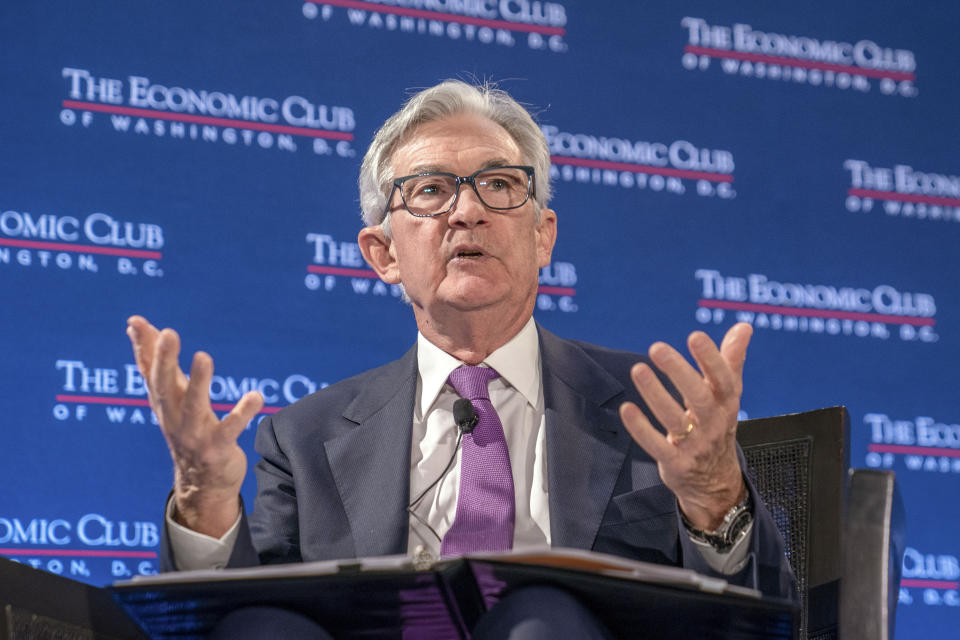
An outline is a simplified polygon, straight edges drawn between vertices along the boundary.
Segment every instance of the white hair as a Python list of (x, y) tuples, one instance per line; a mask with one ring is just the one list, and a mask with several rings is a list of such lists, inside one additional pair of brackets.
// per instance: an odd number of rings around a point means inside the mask
[(402, 108), (388, 119), (375, 135), (362, 163), (358, 182), (363, 221), (369, 226), (381, 224), (389, 237), (389, 220), (385, 220), (386, 199), (392, 188), (393, 179), (391, 161), (394, 150), (413, 129), (422, 124), (462, 113), (478, 114), (501, 126), (513, 139), (519, 148), (524, 162), (533, 166), (535, 171), (534, 196), (534, 208), (537, 218), (550, 199), (550, 155), (544, 135), (528, 111), (507, 93), (490, 84), (473, 85), (457, 80), (448, 80), (417, 93), (404, 104)]

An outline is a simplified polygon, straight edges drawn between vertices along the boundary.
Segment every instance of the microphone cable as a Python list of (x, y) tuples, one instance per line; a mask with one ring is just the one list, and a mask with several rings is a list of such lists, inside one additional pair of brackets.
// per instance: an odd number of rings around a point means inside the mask
[(452, 454), (444, 469), (435, 480), (420, 493), (407, 507), (407, 512), (430, 531), (438, 541), (442, 543), (442, 538), (425, 519), (416, 513), (415, 509), (428, 493), (432, 489), (447, 475), (454, 463), (464, 434), (471, 433), (477, 425), (479, 418), (470, 400), (465, 398), (460, 398), (454, 402), (453, 413), (454, 418), (458, 431), (458, 437)]

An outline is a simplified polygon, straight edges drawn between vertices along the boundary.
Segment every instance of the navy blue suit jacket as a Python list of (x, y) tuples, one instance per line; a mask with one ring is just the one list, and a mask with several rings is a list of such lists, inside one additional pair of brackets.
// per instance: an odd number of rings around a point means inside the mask
[[(256, 436), (258, 492), (253, 512), (243, 524), (229, 566), (248, 566), (264, 563), (308, 561), (407, 553), (411, 433), (417, 377), (416, 346), (400, 359), (342, 381), (306, 397), (261, 422)], [(621, 423), (617, 407), (627, 399), (646, 409), (629, 378), (629, 370), (637, 361), (650, 361), (644, 356), (559, 338), (538, 326), (542, 360), (548, 465), (551, 545), (592, 550), (640, 560), (686, 567), (715, 576), (682, 529), (675, 497), (660, 480), (655, 462), (634, 442)], [(783, 542), (761, 500), (754, 491), (755, 521), (747, 566), (736, 576), (722, 576), (732, 582), (762, 590), (765, 594), (796, 599), (794, 581), (783, 551)], [(163, 544), (163, 564), (172, 568), (169, 546)]]

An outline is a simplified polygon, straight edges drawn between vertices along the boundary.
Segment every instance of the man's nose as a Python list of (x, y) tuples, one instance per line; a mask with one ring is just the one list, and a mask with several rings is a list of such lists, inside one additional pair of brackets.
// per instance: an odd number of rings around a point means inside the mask
[(470, 184), (462, 184), (456, 202), (448, 217), (448, 223), (452, 226), (472, 227), (487, 222), (491, 212), (484, 204)]

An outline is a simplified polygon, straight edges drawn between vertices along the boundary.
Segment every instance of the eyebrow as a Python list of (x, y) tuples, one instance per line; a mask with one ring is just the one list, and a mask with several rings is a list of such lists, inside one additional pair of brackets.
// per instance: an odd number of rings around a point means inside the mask
[[(439, 165), (419, 165), (412, 168), (409, 175), (413, 175), (432, 172), (439, 172), (454, 173)], [(486, 161), (481, 168), (481, 169), (495, 168), (514, 164), (503, 158), (495, 158)]]

